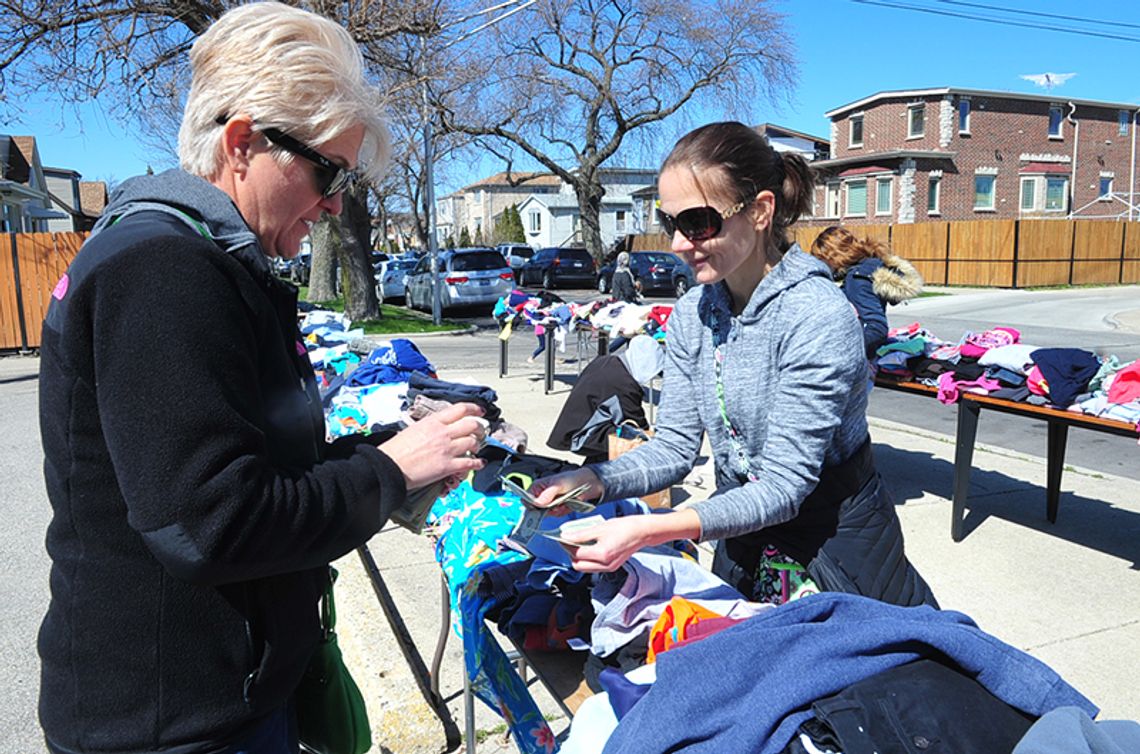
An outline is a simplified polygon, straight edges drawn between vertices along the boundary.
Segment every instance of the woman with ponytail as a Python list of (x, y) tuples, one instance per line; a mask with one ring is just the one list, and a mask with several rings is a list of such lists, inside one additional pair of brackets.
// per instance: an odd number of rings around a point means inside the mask
[(863, 338), (866, 356), (871, 359), (888, 338), (887, 305), (900, 303), (918, 296), (922, 289), (923, 281), (917, 270), (906, 260), (894, 255), (887, 244), (873, 239), (861, 239), (840, 226), (831, 226), (822, 231), (812, 244), (811, 253), (825, 262), (855, 310), (863, 329)]
[(865, 365), (860, 325), (850, 305), (833, 283), (828, 265), (787, 241), (786, 231), (811, 204), (812, 180), (807, 163), (795, 154), (778, 154), (758, 132), (738, 122), (708, 124), (681, 138), (665, 161), (659, 176), (660, 224), (672, 237), (672, 249), (692, 267), (698, 286), (679, 300), (670, 319), (664, 384), (656, 433), (650, 441), (612, 461), (539, 480), (533, 487), (541, 505), (582, 484), (589, 485), (585, 497), (609, 500), (641, 495), (679, 483), (694, 465), (707, 432), (715, 460), (717, 489), (708, 499), (664, 514), (616, 518), (568, 536), (584, 544), (574, 550), (573, 567), (585, 572), (614, 571), (639, 549), (681, 538), (717, 541), (713, 570), (751, 599), (779, 603), (816, 590), (853, 592), (901, 605), (936, 604), (930, 589), (904, 556), (900, 524), (873, 459), (866, 421)]

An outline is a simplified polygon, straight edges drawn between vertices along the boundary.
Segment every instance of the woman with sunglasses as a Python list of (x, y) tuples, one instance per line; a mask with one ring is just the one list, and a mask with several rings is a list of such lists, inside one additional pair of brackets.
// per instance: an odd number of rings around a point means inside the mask
[(859, 323), (825, 264), (786, 240), (786, 230), (810, 206), (812, 183), (807, 164), (795, 154), (778, 154), (758, 132), (740, 123), (715, 123), (683, 136), (665, 161), (659, 176), (660, 222), (700, 284), (679, 300), (668, 323), (667, 358), (660, 412), (654, 439), (614, 460), (535, 482), (541, 504), (584, 483), (589, 485), (588, 497), (614, 499), (645, 494), (680, 482), (697, 460), (703, 434), (708, 434), (715, 461), (717, 490), (709, 499), (665, 514), (616, 518), (572, 535), (584, 544), (575, 551), (573, 567), (586, 572), (615, 571), (638, 549), (681, 538), (717, 541), (713, 570), (751, 599), (780, 603), (815, 590), (854, 592), (900, 605), (936, 604), (929, 588), (904, 556), (899, 521), (873, 461), (866, 420), (865, 364)]
[(40, 715), (50, 752), (211, 752), (215, 754), (293, 754), (299, 749), (291, 698), (321, 637), (318, 603), (329, 579), (328, 564), (369, 540), (412, 489), (461, 476), (483, 464), (470, 456), (482, 439), (477, 407), (459, 405), (412, 425), (377, 447), (361, 436), (327, 443), (317, 385), (296, 325), (297, 289), (271, 274), (270, 258), (295, 258), (303, 238), (323, 213), (338, 214), (348, 178), (358, 167), (372, 180), (381, 174), (388, 152), (378, 93), (366, 83), (360, 51), (345, 29), (317, 15), (276, 3), (252, 3), (228, 11), (196, 41), (190, 53), (192, 80), (179, 139), (182, 169), (125, 181), (54, 292), (44, 325), (40, 375), (41, 421), (47, 487), (54, 514), (46, 539), (52, 564), (50, 605), (38, 638), (42, 664)]

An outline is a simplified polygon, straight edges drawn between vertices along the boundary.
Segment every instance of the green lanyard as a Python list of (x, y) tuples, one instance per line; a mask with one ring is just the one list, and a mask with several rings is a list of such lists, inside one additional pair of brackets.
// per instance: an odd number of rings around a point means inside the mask
[(727, 412), (724, 385), (724, 372), (725, 350), (728, 334), (731, 329), (731, 319), (725, 324), (722, 312), (714, 309), (713, 330), (714, 356), (714, 370), (716, 381), (716, 392), (719, 412), (730, 446), (730, 460), (735, 466), (735, 475), (744, 477), (751, 481), (756, 481), (760, 478), (752, 471), (749, 456), (744, 444), (743, 437), (730, 420)]

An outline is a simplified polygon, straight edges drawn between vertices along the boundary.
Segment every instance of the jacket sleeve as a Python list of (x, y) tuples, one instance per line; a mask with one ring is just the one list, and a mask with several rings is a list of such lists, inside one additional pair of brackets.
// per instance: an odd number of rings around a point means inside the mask
[[(699, 453), (704, 431), (697, 404), (698, 387), (692, 379), (693, 345), (700, 332), (689, 334), (685, 320), (676, 309), (669, 320), (668, 337), (666, 341), (666, 365), (654, 438), (614, 460), (592, 467), (605, 488), (604, 497), (608, 500), (639, 496), (663, 489), (681, 481), (692, 468)], [(695, 308), (695, 299), (687, 305)]]
[(759, 457), (751, 460), (758, 479), (717, 494), (694, 506), (702, 523), (702, 539), (708, 540), (744, 534), (793, 519), (798, 515), (801, 503), (816, 486), (829, 449), (836, 442), (855, 391), (865, 390), (866, 361), (859, 350), (858, 325), (849, 307), (838, 297), (807, 296), (807, 290), (795, 294), (798, 300), (784, 304), (795, 308), (795, 315), (782, 319), (789, 325), (781, 336), (777, 382), (766, 435)]
[(115, 255), (95, 282), (90, 305), (96, 396), (103, 434), (131, 525), (160, 562), (177, 578), (198, 583), (221, 584), (311, 568), (333, 561), (367, 540), (405, 496), (404, 479), (396, 465), (376, 448), (364, 443), (306, 469), (282, 469), (272, 463), (266, 418), (277, 408), (258, 376), (263, 353), (279, 346), (259, 330), (252, 312), (223, 265), (232, 263), (200, 241), (169, 237)]
[(889, 327), (884, 303), (873, 289), (873, 283), (870, 277), (861, 273), (852, 272), (845, 278), (843, 288), (845, 294), (854, 307), (862, 326), (865, 355), (869, 358), (874, 356), (875, 352), (888, 338)]

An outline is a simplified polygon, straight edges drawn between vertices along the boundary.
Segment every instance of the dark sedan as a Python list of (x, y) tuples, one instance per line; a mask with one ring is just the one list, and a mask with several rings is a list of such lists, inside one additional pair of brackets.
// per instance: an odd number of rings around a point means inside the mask
[(579, 248), (569, 248), (552, 247), (541, 249), (518, 270), (520, 285), (540, 285), (548, 290), (559, 286), (591, 286), (595, 283), (596, 270), (594, 260), (587, 250)]
[[(640, 284), (642, 294), (657, 293), (670, 293), (674, 291), (674, 270), (677, 265), (683, 264), (677, 256), (669, 252), (653, 251), (638, 251), (630, 253), (630, 267), (635, 280)], [(597, 281), (597, 288), (600, 293), (606, 293), (612, 290), (612, 277), (617, 261), (612, 261), (600, 269)]]

